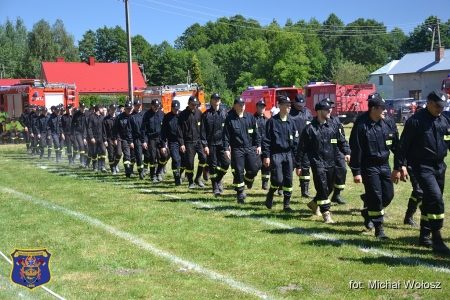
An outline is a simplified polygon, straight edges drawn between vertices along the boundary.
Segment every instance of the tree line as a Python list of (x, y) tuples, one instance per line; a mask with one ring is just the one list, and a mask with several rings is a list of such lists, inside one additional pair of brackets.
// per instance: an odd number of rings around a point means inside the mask
[[(400, 27), (388, 30), (386, 25), (375, 20), (359, 18), (347, 25), (332, 13), (323, 23), (315, 19), (294, 21), (288, 20), (283, 26), (274, 21), (264, 27), (258, 21), (238, 15), (207, 22), (204, 26), (197, 23), (190, 26), (175, 40), (173, 45), (166, 41), (159, 44), (151, 44), (141, 35), (132, 36), (133, 60), (137, 61), (146, 76), (149, 85), (162, 85), (186, 82), (189, 72), (192, 82), (197, 82), (209, 93), (218, 91), (228, 99), (251, 85), (301, 86), (310, 81), (331, 81), (343, 84), (367, 82), (368, 74), (392, 60), (401, 58), (406, 53), (430, 50), (432, 36), (428, 28), (437, 25), (438, 18), (431, 16), (407, 34)], [(123, 62), (127, 61), (126, 32), (120, 27), (104, 27), (86, 31), (77, 46), (73, 36), (65, 29), (63, 21), (59, 20), (52, 24), (40, 19), (29, 32), (20, 18), (14, 21), (8, 20), (0, 26), (0, 77), (5, 78), (40, 78), (40, 61), (53, 61), (58, 57), (64, 57), (66, 61), (86, 61), (92, 55), (100, 62)], [(445, 22), (440, 21), (441, 39), (444, 46), (450, 46), (450, 19)]]

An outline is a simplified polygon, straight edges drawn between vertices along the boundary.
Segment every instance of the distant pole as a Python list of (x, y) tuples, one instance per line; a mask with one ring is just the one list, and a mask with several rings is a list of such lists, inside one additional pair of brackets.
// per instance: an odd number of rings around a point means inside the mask
[(437, 25), (438, 39), (438, 43), (440, 49), (441, 47), (441, 40), (440, 31), (439, 22), (439, 18), (437, 21)]
[(130, 0), (124, 0), (125, 5), (126, 23), (127, 44), (128, 60), (128, 89), (129, 99), (132, 103), (134, 100), (133, 89), (133, 83), (132, 62), (132, 55), (131, 42), (131, 38), (129, 20), (129, 16), (128, 1)]
[(434, 46), (435, 32), (435, 26), (433, 26), (432, 31), (432, 38), (431, 47), (430, 51), (433, 51)]

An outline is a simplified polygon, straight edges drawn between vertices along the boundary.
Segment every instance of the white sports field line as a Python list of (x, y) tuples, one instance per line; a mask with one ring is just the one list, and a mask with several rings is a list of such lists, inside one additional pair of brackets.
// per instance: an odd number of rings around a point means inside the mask
[[(48, 288), (44, 286), (39, 286), (43, 289), (48, 293), (55, 297), (56, 298), (61, 300), (65, 300), (65, 298), (54, 292)], [(14, 263), (1, 251), (0, 250), (0, 254), (8, 263), (12, 265)], [(23, 295), (22, 293), (18, 293), (19, 296), (22, 297), (23, 297)]]
[(3, 193), (11, 194), (18, 198), (31, 203), (40, 205), (49, 209), (60, 212), (68, 216), (101, 229), (134, 245), (151, 253), (156, 256), (163, 258), (173, 263), (203, 275), (210, 279), (223, 283), (234, 289), (262, 299), (266, 299), (273, 298), (266, 293), (242, 282), (236, 280), (230, 277), (205, 268), (193, 262), (186, 260), (159, 248), (132, 234), (115, 228), (115, 227), (108, 225), (99, 220), (78, 212), (29, 195), (6, 187), (0, 187), (0, 191)]

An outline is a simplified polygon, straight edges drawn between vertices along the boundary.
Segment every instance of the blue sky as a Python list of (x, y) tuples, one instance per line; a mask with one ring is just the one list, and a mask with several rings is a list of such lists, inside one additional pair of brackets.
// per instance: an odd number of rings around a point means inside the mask
[[(282, 26), (289, 17), (295, 22), (300, 19), (308, 20), (314, 17), (320, 21), (324, 21), (330, 13), (334, 13), (346, 23), (351, 22), (358, 18), (372, 18), (382, 22), (390, 29), (394, 26), (402, 28), (405, 32), (409, 32), (431, 15), (435, 15), (446, 22), (450, 17), (450, 6), (448, 0), (370, 0), (312, 0), (308, 1), (280, 0), (275, 1), (261, 0), (227, 0), (130, 0), (131, 26), (132, 35), (141, 34), (151, 43), (159, 43), (166, 40), (173, 44), (174, 40), (183, 33), (186, 28), (196, 22), (203, 24), (210, 20), (214, 20), (221, 16), (231, 16), (238, 14), (258, 20), (261, 24), (265, 25), (275, 18)], [(124, 5), (122, 0), (79, 0), (75, 1), (63, 0), (0, 0), (0, 22), (4, 23), (7, 18), (14, 20), (18, 17), (22, 18), (29, 30), (39, 20), (43, 18), (52, 23), (58, 18), (63, 20), (67, 30), (74, 35), (76, 41), (80, 40), (85, 31), (105, 26), (114, 26), (118, 25), (125, 28)]]

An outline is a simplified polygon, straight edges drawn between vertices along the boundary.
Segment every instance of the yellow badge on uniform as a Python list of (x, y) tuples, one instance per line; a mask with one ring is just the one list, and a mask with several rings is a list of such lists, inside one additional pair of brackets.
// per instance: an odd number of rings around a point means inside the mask
[(450, 135), (444, 135), (444, 141), (450, 141)]
[(293, 135), (290, 135), (290, 139), (292, 140), (293, 139)]
[(337, 139), (331, 139), (331, 144), (337, 144)]
[(249, 130), (248, 128), (248, 133), (251, 134), (252, 134), (254, 130), (252, 129), (254, 128), (250, 128)]
[(200, 126), (201, 124), (201, 122), (198, 122), (197, 125)]
[(392, 145), (393, 141), (391, 140), (386, 140), (386, 145), (389, 145), (387, 146)]

